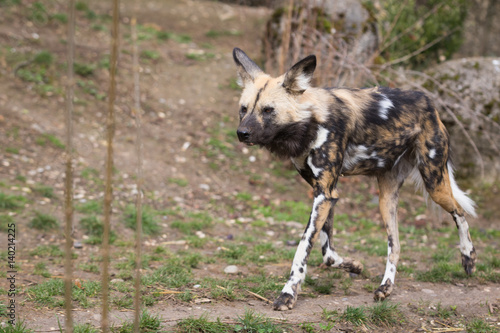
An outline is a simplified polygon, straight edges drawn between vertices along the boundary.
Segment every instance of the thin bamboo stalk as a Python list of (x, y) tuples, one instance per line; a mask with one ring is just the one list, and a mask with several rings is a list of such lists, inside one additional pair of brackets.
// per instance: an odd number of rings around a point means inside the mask
[(103, 333), (109, 332), (109, 310), (108, 306), (109, 290), (109, 264), (110, 250), (109, 246), (110, 224), (112, 210), (111, 207), (113, 196), (112, 192), (113, 158), (113, 142), (115, 131), (115, 120), (114, 107), (116, 95), (116, 76), (118, 52), (119, 13), (119, 0), (113, 0), (112, 19), (111, 53), (110, 62), (110, 81), (108, 99), (107, 132), (106, 178), (105, 183), (104, 210), (104, 221), (102, 251), (103, 260), (102, 279), (102, 307), (101, 328)]
[(65, 297), (65, 332), (69, 333), (73, 333), (72, 305), (71, 301), (72, 297), (72, 272), (73, 268), (72, 263), (72, 240), (71, 236), (73, 221), (73, 168), (72, 164), (73, 154), (73, 126), (72, 122), (73, 112), (74, 82), (74, 42), (75, 20), (75, 0), (70, 0), (68, 4), (69, 18), (67, 32), (67, 72), (66, 95), (66, 113), (65, 117), (66, 135), (66, 149), (65, 153), (66, 157), (65, 184), (65, 257), (64, 263), (65, 273), (64, 281)]
[(142, 166), (142, 137), (141, 133), (142, 127), (140, 96), (140, 89), (139, 64), (137, 34), (137, 21), (136, 17), (132, 17), (131, 22), (133, 53), (133, 71), (134, 93), (134, 103), (133, 114), (135, 115), (136, 125), (136, 144), (137, 166), (137, 186), (136, 209), (136, 255), (135, 270), (134, 319), (134, 332), (139, 333), (140, 329), (141, 299), (140, 292), (141, 282), (141, 274), (140, 270), (142, 266), (142, 185), (143, 181)]

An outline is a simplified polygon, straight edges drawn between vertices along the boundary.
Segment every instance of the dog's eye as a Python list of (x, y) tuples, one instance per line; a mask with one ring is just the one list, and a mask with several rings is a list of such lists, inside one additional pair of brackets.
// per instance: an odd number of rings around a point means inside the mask
[(274, 108), (272, 107), (264, 107), (263, 109), (263, 113), (265, 113), (269, 114), (273, 112), (274, 112)]
[(242, 114), (246, 114), (247, 112), (247, 107), (243, 106), (242, 106), (240, 110), (240, 111)]

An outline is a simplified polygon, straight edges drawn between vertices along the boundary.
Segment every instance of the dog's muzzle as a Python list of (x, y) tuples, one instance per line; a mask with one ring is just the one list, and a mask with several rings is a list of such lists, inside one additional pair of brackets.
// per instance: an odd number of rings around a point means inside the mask
[(244, 127), (243, 128), (239, 128), (237, 131), (237, 135), (240, 142), (246, 143), (250, 143), (248, 141), (250, 137), (250, 132), (248, 128)]

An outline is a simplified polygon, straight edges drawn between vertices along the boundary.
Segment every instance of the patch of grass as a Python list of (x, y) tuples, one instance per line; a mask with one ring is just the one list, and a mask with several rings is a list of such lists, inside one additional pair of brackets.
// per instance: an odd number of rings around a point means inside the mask
[(96, 274), (100, 272), (101, 270), (99, 266), (95, 264), (89, 263), (83, 263), (79, 265), (79, 267), (80, 269), (86, 272), (96, 273)]
[(198, 318), (191, 317), (182, 320), (178, 322), (176, 326), (177, 332), (184, 333), (193, 333), (197, 332), (210, 333), (218, 333), (231, 332), (232, 330), (229, 325), (221, 322), (219, 318), (214, 322), (209, 321), (207, 315), (203, 315)]
[(31, 329), (26, 327), (25, 321), (21, 320), (17, 320), (15, 324), (16, 325), (6, 324), (6, 326), (0, 326), (0, 333), (31, 333), (35, 332)]
[(496, 328), (488, 324), (487, 322), (480, 318), (474, 318), (473, 320), (469, 321), (466, 325), (467, 333), (493, 333), (498, 332)]
[(282, 326), (275, 324), (269, 319), (260, 314), (258, 314), (251, 310), (246, 310), (243, 317), (238, 316), (237, 322), (239, 323), (234, 326), (234, 332), (258, 332), (275, 333), (279, 333), (283, 332), (284, 328)]
[(87, 64), (76, 62), (74, 64), (74, 72), (78, 75), (84, 77), (88, 77), (92, 75), (95, 69), (95, 65), (89, 64)]
[(354, 246), (356, 250), (362, 251), (367, 253), (371, 255), (374, 255), (382, 257), (387, 255), (387, 241), (378, 237), (369, 237), (367, 238), (363, 238), (367, 241), (363, 244), (357, 244)]
[(48, 278), (51, 276), (50, 272), (48, 272), (45, 262), (39, 262), (35, 264), (35, 265), (33, 273), (36, 275), (39, 275), (43, 277)]
[(399, 308), (398, 304), (391, 304), (387, 302), (380, 302), (368, 308), (368, 318), (370, 322), (377, 326), (390, 327), (396, 326), (401, 323), (404, 319), (404, 315)]
[(247, 250), (247, 246), (245, 245), (237, 245), (231, 244), (226, 247), (220, 249), (222, 250), (217, 255), (222, 258), (228, 259), (227, 262), (230, 263), (238, 263), (240, 259), (242, 259), (245, 254), (246, 254)]
[[(154, 315), (150, 314), (147, 310), (143, 310), (140, 316), (139, 323), (139, 331), (144, 333), (149, 332), (161, 332), (161, 319), (158, 315)], [(134, 330), (134, 322), (125, 322), (121, 327), (117, 328), (112, 327), (110, 331), (117, 333), (132, 333)]]
[(170, 258), (166, 261), (165, 265), (148, 274), (144, 274), (141, 278), (143, 286), (151, 286), (160, 285), (167, 288), (178, 288), (185, 287), (189, 284), (193, 282), (192, 278), (192, 274), (189, 268), (187, 268), (182, 264), (180, 259), (176, 258)]
[(119, 308), (132, 309), (133, 307), (134, 299), (128, 295), (124, 295), (126, 296), (117, 297), (113, 298), (112, 303), (118, 307)]
[(283, 287), (284, 282), (282, 277), (273, 275), (266, 275), (265, 272), (261, 272), (261, 274), (255, 274), (239, 280), (238, 285), (241, 287), (268, 298), (273, 298), (277, 296)]
[(18, 195), (9, 195), (2, 192), (0, 192), (0, 209), (3, 210), (16, 210), (22, 207), (23, 207), (27, 200), (24, 196)]
[(440, 262), (450, 262), (455, 257), (455, 253), (458, 252), (454, 249), (444, 248), (439, 248), (432, 256), (432, 260), (437, 263)]
[(192, 51), (186, 54), (186, 58), (191, 60), (202, 61), (203, 61), (214, 58), (215, 56), (215, 54), (210, 52), (206, 52), (203, 50), (195, 50), (197, 51)]
[(102, 214), (102, 204), (98, 201), (94, 200), (90, 200), (83, 203), (79, 203), (75, 205), (75, 210), (78, 212), (86, 214)]
[(355, 326), (359, 326), (364, 325), (368, 323), (368, 317), (365, 310), (365, 307), (355, 307), (347, 306), (347, 307), (344, 311), (340, 317), (340, 320), (351, 323)]
[(51, 20), (54, 20), (59, 22), (60, 23), (64, 24), (68, 22), (68, 18), (66, 14), (64, 13), (56, 13), (52, 15), (51, 16)]
[(152, 50), (144, 50), (142, 51), (141, 52), (140, 57), (147, 60), (157, 60), (160, 58), (160, 54), (158, 51)]
[(5, 149), (6, 153), (14, 154), (18, 155), (16, 154), (19, 154), (19, 149), (14, 147), (6, 147)]
[(432, 267), (429, 271), (423, 271), (417, 272), (415, 277), (417, 281), (440, 283), (444, 282), (446, 283), (450, 283), (458, 279), (466, 279), (467, 277), (463, 269), (459, 263), (439, 262)]
[(63, 149), (65, 148), (65, 146), (56, 136), (52, 134), (44, 133), (35, 140), (35, 143), (41, 146), (46, 146), (48, 142), (49, 143), (54, 147), (56, 148)]
[[(157, 220), (155, 215), (152, 210), (148, 206), (144, 206), (142, 210), (142, 230), (144, 234), (149, 235), (155, 234), (160, 232), (161, 228)], [(137, 214), (135, 205), (128, 205), (125, 210), (124, 215), (124, 220), (125, 226), (131, 229), (136, 229)]]
[(27, 180), (28, 179), (24, 176), (19, 174), (17, 175), (16, 175), (15, 179), (18, 181), (25, 183)]
[(189, 184), (187, 180), (186, 179), (176, 178), (169, 178), (168, 181), (170, 183), (175, 184), (181, 187), (185, 187)]
[(180, 230), (183, 233), (187, 235), (194, 235), (196, 231), (199, 231), (212, 226), (213, 224), (213, 219), (209, 214), (201, 212), (196, 213), (190, 213), (186, 215), (187, 220), (179, 221), (181, 220), (173, 221), (170, 225), (170, 227)]
[(55, 198), (54, 190), (52, 187), (41, 184), (35, 185), (32, 189), (34, 192), (46, 198), (53, 199), (51, 198)]
[(241, 36), (242, 34), (242, 32), (238, 30), (210, 30), (205, 33), (205, 35), (206, 37), (215, 38), (226, 36)]
[(162, 31), (158, 31), (156, 34), (157, 39), (162, 40), (169, 40), (167, 39), (173, 40), (179, 43), (190, 43), (192, 39), (189, 35), (185, 34), (178, 34), (170, 32)]
[(80, 11), (87, 11), (89, 9), (87, 3), (84, 1), (77, 1), (75, 4), (75, 10)]
[(431, 310), (429, 314), (434, 317), (442, 318), (443, 319), (447, 319), (451, 317), (451, 316), (455, 316), (457, 315), (456, 310), (457, 306), (442, 306), (441, 302), (440, 302), (436, 305), (435, 309), (431, 307)]
[(14, 218), (12, 216), (5, 214), (0, 214), (0, 232), (7, 232), (9, 228), (9, 225), (15, 224)]
[(31, 227), (38, 230), (45, 230), (43, 231), (51, 230), (55, 229), (59, 227), (59, 223), (57, 219), (51, 215), (45, 214), (39, 212), (35, 212), (35, 215), (30, 222), (29, 225)]
[[(80, 225), (89, 237), (85, 242), (93, 245), (102, 244), (103, 235), (104, 231), (104, 224), (99, 218), (94, 215), (88, 216), (80, 219)], [(112, 244), (116, 241), (117, 237), (116, 233), (112, 230), (110, 230), (109, 239), (109, 243)]]
[(44, 4), (38, 1), (36, 1), (30, 6), (28, 14), (28, 19), (38, 24), (45, 24), (49, 21), (49, 17), (48, 13)]
[(97, 328), (93, 326), (89, 323), (84, 323), (86, 324), (75, 324), (73, 328), (73, 332), (76, 333), (97, 333), (99, 332), (98, 328)]
[(64, 257), (64, 252), (56, 245), (50, 244), (52, 245), (40, 245), (31, 251), (30, 252), (30, 256), (47, 257)]

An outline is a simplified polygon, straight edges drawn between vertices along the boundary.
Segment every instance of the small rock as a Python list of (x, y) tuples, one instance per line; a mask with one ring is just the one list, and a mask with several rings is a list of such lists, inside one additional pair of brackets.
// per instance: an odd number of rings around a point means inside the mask
[(192, 287), (196, 289), (197, 289), (201, 287), (201, 285), (199, 284), (197, 284)]
[(124, 280), (119, 278), (114, 278), (116, 279), (113, 279), (109, 282), (114, 283), (124, 282)]
[(206, 184), (201, 184), (200, 183), (199, 188), (205, 191), (209, 191), (210, 190), (210, 186)]
[(295, 246), (299, 243), (295, 240), (288, 240), (287, 242), (286, 240), (286, 245), (289, 246)]
[(206, 235), (201, 231), (196, 231), (196, 233), (195, 233), (198, 238), (202, 239), (206, 237)]
[(75, 241), (73, 245), (75, 249), (79, 249), (83, 248), (83, 246), (81, 242), (79, 241)]
[(230, 265), (228, 266), (224, 269), (224, 272), (227, 274), (236, 274), (238, 271), (238, 267), (234, 265)]
[(252, 156), (249, 157), (249, 161), (252, 163), (256, 161), (256, 157), (252, 155)]

